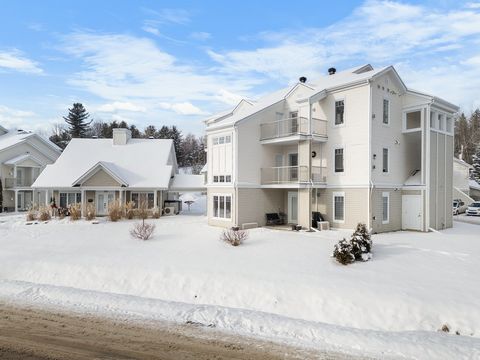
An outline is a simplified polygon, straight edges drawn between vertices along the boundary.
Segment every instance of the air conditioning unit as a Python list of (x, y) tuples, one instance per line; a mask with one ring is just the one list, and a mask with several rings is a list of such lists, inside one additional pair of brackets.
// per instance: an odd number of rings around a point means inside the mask
[(164, 210), (164, 215), (168, 216), (169, 215), (174, 215), (175, 213), (175, 207), (165, 207)]

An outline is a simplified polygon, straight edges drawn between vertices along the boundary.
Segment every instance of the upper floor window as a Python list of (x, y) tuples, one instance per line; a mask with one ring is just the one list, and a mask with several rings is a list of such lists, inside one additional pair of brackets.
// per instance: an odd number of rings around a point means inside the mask
[(226, 144), (231, 143), (231, 136), (229, 135), (225, 136), (223, 136), (213, 137), (213, 145)]
[(390, 107), (389, 100), (385, 99), (383, 101), (383, 124), (389, 124), (389, 109)]
[(344, 100), (340, 100), (335, 102), (335, 125), (339, 125), (344, 124)]
[(342, 148), (337, 148), (336, 150), (335, 148), (334, 159), (334, 165), (335, 173), (344, 172), (344, 149)]
[(388, 173), (389, 171), (389, 152), (388, 148), (383, 148), (383, 173)]

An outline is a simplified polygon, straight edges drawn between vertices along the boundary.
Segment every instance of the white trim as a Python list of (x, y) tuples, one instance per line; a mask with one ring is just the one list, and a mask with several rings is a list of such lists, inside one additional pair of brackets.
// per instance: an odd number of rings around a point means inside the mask
[[(233, 195), (230, 193), (213, 193), (212, 195), (211, 193), (212, 207), (212, 214), (211, 219), (219, 220), (223, 221), (227, 221), (231, 222), (232, 220), (233, 199)], [(215, 216), (215, 202), (214, 200), (215, 196), (220, 197), (224, 197), (224, 213), (225, 217), (219, 217)], [(226, 217), (226, 209), (227, 211), (226, 204), (226, 198), (229, 197), (230, 199), (230, 217)], [(220, 212), (220, 208), (218, 208), (218, 212)]]
[[(382, 192), (382, 224), (389, 224), (390, 216), (390, 193), (388, 192)], [(383, 204), (384, 198), (387, 198), (387, 220), (384, 220), (384, 202)]]
[[(332, 195), (332, 205), (333, 211), (332, 218), (334, 223), (341, 223), (341, 224), (345, 223), (345, 208), (346, 210), (345, 201), (345, 192), (333, 192)], [(336, 219), (335, 216), (335, 197), (343, 197), (343, 219), (341, 220)]]

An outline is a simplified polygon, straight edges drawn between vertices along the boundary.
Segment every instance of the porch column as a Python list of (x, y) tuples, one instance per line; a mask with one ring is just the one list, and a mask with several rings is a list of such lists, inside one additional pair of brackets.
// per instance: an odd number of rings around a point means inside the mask
[(49, 204), (49, 200), (48, 196), (49, 192), (47, 188), (45, 191), (45, 206), (48, 206)]
[(157, 199), (157, 191), (155, 188), (154, 195), (154, 208), (158, 208)]
[(311, 188), (302, 188), (298, 190), (298, 200), (297, 204), (298, 210), (297, 209), (298, 219), (298, 224), (305, 228), (309, 230), (311, 226)]
[(84, 217), (85, 209), (85, 191), (83, 188), (81, 191), (81, 217)]
[(17, 205), (18, 197), (18, 190), (15, 190), (14, 193), (14, 212), (17, 212), (18, 210), (18, 203)]

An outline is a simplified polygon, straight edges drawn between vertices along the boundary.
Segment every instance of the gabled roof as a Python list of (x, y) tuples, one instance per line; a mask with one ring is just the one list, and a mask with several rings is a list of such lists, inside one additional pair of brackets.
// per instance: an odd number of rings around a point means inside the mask
[[(10, 131), (0, 136), (0, 151), (6, 150), (6, 149), (21, 143), (26, 142), (33, 138), (37, 139), (49, 147), (54, 151), (59, 154), (61, 153), (61, 149), (56, 145), (44, 137), (34, 133), (20, 130), (16, 131)], [(46, 153), (45, 156), (50, 157), (46, 155)]]
[(458, 106), (436, 96), (428, 94), (424, 92), (419, 91), (412, 89), (408, 89), (407, 92), (411, 94), (425, 98), (439, 105), (450, 109), (456, 112), (460, 109)]
[[(236, 114), (231, 111), (224, 112), (210, 118), (206, 122), (208, 130), (234, 125), (239, 121), (257, 113), (287, 98), (296, 89), (301, 86), (308, 90), (305, 98), (301, 99), (297, 99), (297, 102), (310, 101), (317, 101), (328, 95), (328, 92), (339, 88), (351, 86), (361, 83), (364, 83), (371, 79), (389, 72), (393, 75), (402, 91), (406, 91), (406, 87), (392, 66), (382, 68), (375, 70), (369, 63), (361, 66), (338, 72), (333, 75), (326, 75), (310, 83), (297, 83), (292, 86), (282, 89), (267, 95), (257, 101), (245, 112)], [(210, 119), (216, 119), (214, 122)]]
[(70, 188), (99, 169), (103, 169), (120, 183), (129, 188), (148, 188), (167, 189), (171, 178), (176, 172), (176, 163), (170, 159), (176, 158), (172, 139), (129, 139), (126, 145), (113, 145), (113, 139), (80, 139), (76, 138), (71, 140), (69, 144), (54, 164), (47, 166), (32, 186), (38, 188)]
[(104, 171), (122, 186), (128, 186), (128, 182), (124, 179), (122, 177), (118, 170), (114, 164), (103, 161), (99, 161), (98, 163), (93, 166), (88, 170), (79, 178), (72, 183), (72, 186), (78, 186), (95, 174), (100, 170)]
[(6, 161), (4, 163), (8, 165), (15, 165), (29, 159), (33, 161), (39, 165), (44, 165), (39, 160), (30, 154), (24, 154), (17, 156)]

